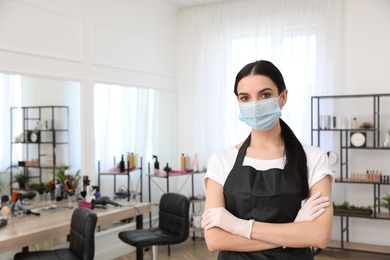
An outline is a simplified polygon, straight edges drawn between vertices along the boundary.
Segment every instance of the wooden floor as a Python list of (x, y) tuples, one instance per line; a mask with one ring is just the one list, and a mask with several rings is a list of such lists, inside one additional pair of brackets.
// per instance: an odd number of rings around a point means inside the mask
[[(176, 245), (171, 245), (171, 254), (169, 258), (167, 252), (167, 246), (159, 246), (158, 257), (159, 260), (196, 260), (200, 259), (205, 260), (213, 260), (217, 259), (217, 253), (213, 253), (209, 252), (205, 244), (204, 240), (200, 240), (194, 241), (190, 237), (186, 242)], [(363, 253), (347, 251), (333, 250), (325, 249), (316, 254), (314, 258), (316, 260), (347, 260), (351, 259), (356, 260), (389, 260), (390, 256), (386, 255)], [(136, 260), (135, 252), (126, 256), (115, 258), (115, 260)], [(151, 259), (151, 255), (148, 250), (144, 255), (144, 259), (147, 260)]]

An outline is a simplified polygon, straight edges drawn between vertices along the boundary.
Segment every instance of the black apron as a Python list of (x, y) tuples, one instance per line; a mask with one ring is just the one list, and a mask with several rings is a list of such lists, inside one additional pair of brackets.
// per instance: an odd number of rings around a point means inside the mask
[[(241, 219), (260, 221), (270, 223), (286, 223), (293, 222), (297, 214), (301, 207), (301, 190), (290, 175), (283, 169), (274, 168), (263, 171), (259, 171), (250, 166), (242, 166), (251, 138), (250, 134), (239, 150), (235, 163), (224, 185), (224, 194), (226, 209), (235, 216)], [(291, 259), (313, 260), (314, 257), (310, 248), (284, 248), (280, 247), (274, 249), (252, 252), (219, 251), (218, 260), (268, 259), (283, 260)]]

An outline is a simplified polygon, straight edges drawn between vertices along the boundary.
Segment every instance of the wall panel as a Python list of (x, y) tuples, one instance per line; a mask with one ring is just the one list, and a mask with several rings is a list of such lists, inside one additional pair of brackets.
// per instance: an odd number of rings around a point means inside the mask
[(133, 32), (109, 25), (97, 22), (94, 22), (92, 28), (92, 53), (92, 63), (95, 65), (105, 66), (143, 72), (150, 72), (161, 75), (171, 75), (174, 67), (172, 53), (172, 48), (167, 44), (161, 41), (157, 41), (155, 37), (153, 38), (143, 34)]
[(60, 59), (76, 61), (82, 61), (82, 18), (37, 5), (16, 1), (2, 1), (0, 11), (0, 33), (1, 37), (0, 44), (0, 49), (4, 50)]

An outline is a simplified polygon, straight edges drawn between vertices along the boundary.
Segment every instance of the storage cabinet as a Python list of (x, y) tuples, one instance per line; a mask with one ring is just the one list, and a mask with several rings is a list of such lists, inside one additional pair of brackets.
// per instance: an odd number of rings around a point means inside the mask
[[(390, 220), (390, 215), (386, 209), (386, 212), (381, 212), (380, 201), (384, 195), (383, 189), (388, 189), (390, 184), (389, 180), (390, 170), (386, 165), (388, 162), (384, 161), (379, 165), (374, 163), (370, 158), (374, 157), (373, 153), (390, 153), (389, 147), (384, 141), (385, 133), (390, 128), (389, 124), (390, 120), (388, 112), (388, 108), (390, 105), (390, 94), (370, 94), (366, 95), (313, 96), (311, 100), (311, 143), (322, 148), (326, 146), (339, 154), (339, 168), (333, 191), (344, 189), (345, 185), (370, 185), (365, 188), (371, 187), (372, 189), (364, 189), (367, 196), (372, 197), (372, 214), (354, 214), (346, 212), (335, 213), (334, 216), (340, 218), (340, 241), (332, 241), (330, 247), (341, 249), (372, 252), (390, 255), (390, 237), (385, 243), (389, 246), (382, 246), (359, 243), (350, 240), (350, 232), (354, 227), (351, 223), (351, 218), (361, 218), (367, 220), (367, 226), (369, 221), (384, 220)], [(371, 168), (382, 167), (388, 170), (387, 172), (365, 171)], [(362, 169), (360, 173), (356, 173), (356, 169), (352, 169), (356, 164), (365, 165), (366, 169)], [(350, 114), (362, 112), (364, 115), (341, 116), (339, 114), (348, 113)], [(358, 120), (353, 116), (363, 118), (359, 124), (352, 122)], [(348, 111), (349, 103), (357, 109)], [(355, 156), (358, 151), (363, 152), (365, 155)], [(382, 121), (388, 125), (381, 126)], [(326, 140), (324, 134), (328, 137)]]
[[(101, 176), (109, 176), (114, 177), (114, 182), (113, 186), (114, 192), (116, 197), (126, 197), (129, 202), (131, 198), (140, 202), (142, 202), (142, 185), (143, 187), (142, 180), (142, 157), (140, 157), (140, 164), (139, 162), (140, 167), (130, 168), (128, 162), (125, 172), (119, 172), (101, 171), (100, 166), (100, 162), (98, 162), (98, 186), (101, 187)], [(126, 176), (127, 180), (126, 184), (127, 186), (127, 190), (123, 192), (118, 192), (117, 187), (117, 176)], [(131, 176), (137, 174), (139, 177), (137, 182), (134, 186), (133, 184)], [(114, 157), (114, 165), (116, 164)]]
[[(48, 181), (42, 177), (45, 172), (55, 179), (55, 170), (57, 166), (62, 166), (69, 165), (69, 108), (66, 106), (30, 106), (28, 107), (12, 107), (10, 110), (10, 116), (11, 120), (10, 124), (11, 142), (11, 165), (20, 167), (23, 173), (26, 186), (30, 183), (40, 183)], [(10, 167), (10, 187), (12, 195), (13, 181), (16, 172), (16, 167)]]

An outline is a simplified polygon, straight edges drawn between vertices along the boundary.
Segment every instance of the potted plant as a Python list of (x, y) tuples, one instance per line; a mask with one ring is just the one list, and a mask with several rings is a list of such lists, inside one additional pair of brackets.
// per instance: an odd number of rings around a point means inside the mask
[(40, 183), (29, 183), (29, 190), (33, 190), (39, 192), (37, 193), (42, 194), (46, 191), (48, 191), (49, 187), (48, 188), (48, 183), (44, 183), (42, 182)]
[(69, 166), (60, 166), (56, 167), (56, 176), (57, 182), (58, 184), (63, 185), (65, 180), (65, 171), (69, 169)]
[[(65, 185), (66, 176), (65, 172), (71, 167), (68, 166), (60, 166), (56, 168), (57, 170), (56, 183), (60, 185), (61, 185), (61, 189), (64, 191), (65, 190), (64, 183)], [(76, 188), (77, 184), (80, 177), (80, 170), (78, 170), (75, 175), (70, 175), (68, 181), (72, 188)]]
[(338, 214), (355, 215), (371, 215), (373, 212), (371, 206), (357, 206), (351, 205), (346, 201), (339, 205), (337, 205), (334, 203), (333, 202), (334, 213)]
[(13, 181), (14, 183), (18, 183), (19, 185), (19, 189), (25, 189), (26, 187), (25, 177), (23, 172), (19, 172), (13, 175)]
[(382, 197), (380, 205), (381, 206), (389, 210), (389, 216), (390, 214), (390, 195), (388, 194), (384, 197)]
[(26, 180), (25, 177), (24, 172), (19, 166), (15, 165), (10, 165), (12, 166), (7, 167), (5, 171), (9, 171), (12, 168), (14, 172), (12, 176), (12, 183), (18, 183), (19, 185), (19, 189), (25, 189)]

